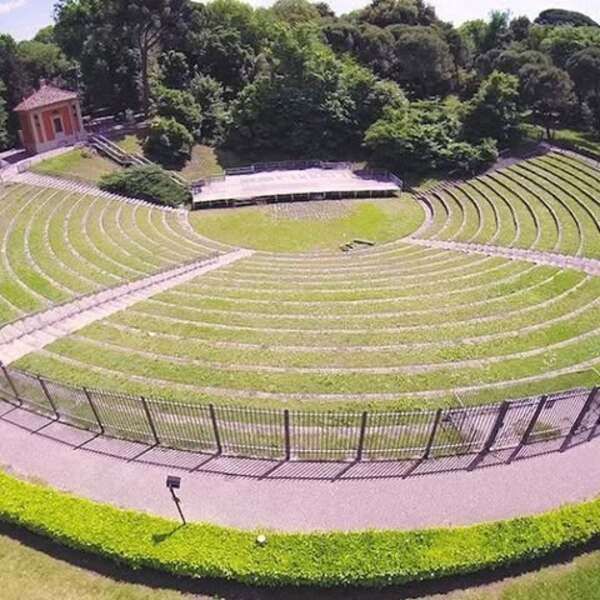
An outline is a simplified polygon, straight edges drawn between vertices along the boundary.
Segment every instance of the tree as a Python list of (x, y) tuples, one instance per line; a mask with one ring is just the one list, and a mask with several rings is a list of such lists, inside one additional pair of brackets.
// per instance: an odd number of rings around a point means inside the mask
[(444, 168), (463, 173), (472, 173), (482, 168), (497, 158), (494, 141), (486, 140), (475, 146), (459, 139), (461, 125), (457, 114), (447, 104), (436, 101), (414, 103), (387, 109), (382, 117), (367, 130), (365, 137), (365, 145), (370, 151), (375, 162), (390, 169), (402, 172), (423, 172)]
[(533, 65), (534, 64), (542, 66), (552, 66), (552, 62), (548, 55), (534, 50), (522, 51), (512, 49), (508, 49), (501, 53), (494, 62), (494, 66), (496, 70), (515, 75), (517, 75), (522, 67), (527, 64)]
[(172, 118), (155, 118), (151, 122), (146, 140), (144, 144), (144, 149), (147, 154), (162, 164), (167, 165), (180, 165), (190, 158), (194, 140), (192, 134), (181, 124), (176, 121)]
[(154, 94), (154, 112), (159, 116), (167, 119), (172, 118), (186, 128), (195, 138), (199, 138), (201, 134), (202, 114), (200, 109), (193, 96), (189, 92), (162, 87), (158, 87)]
[(364, 131), (382, 113), (382, 104), (402, 95), (397, 87), (382, 84), (371, 72), (349, 60), (339, 60), (332, 51), (321, 43), (313, 32), (302, 29), (286, 30), (273, 46), (271, 69), (267, 75), (261, 76), (244, 88), (231, 106), (231, 126), (227, 141), (232, 147), (261, 152), (272, 152), (282, 156), (335, 157), (341, 154), (358, 154)]
[(55, 44), (56, 42), (54, 34), (54, 25), (49, 25), (37, 31), (39, 32), (34, 36), (33, 41), (34, 41), (46, 44)]
[(106, 4), (115, 3), (115, 22), (124, 28), (135, 49), (138, 51), (140, 60), (142, 99), (142, 107), (146, 115), (149, 111), (150, 93), (150, 85), (149, 74), (151, 57), (160, 46), (163, 36), (178, 29), (184, 30), (189, 8), (188, 0), (105, 0)]
[(394, 49), (395, 39), (389, 28), (382, 28), (368, 24), (364, 24), (352, 34), (353, 54), (358, 61), (372, 69), (377, 74), (383, 77), (389, 77), (392, 71), (392, 67), (394, 62)]
[(266, 46), (270, 45), (272, 35), (276, 35), (283, 25), (276, 19), (271, 11), (254, 11), (248, 4), (235, 0), (214, 0), (206, 5), (193, 3), (187, 31), (181, 41), (181, 50), (186, 54), (190, 69), (211, 76), (224, 86), (225, 97), (229, 99), (237, 93), (254, 78), (257, 62)]
[(174, 50), (170, 50), (161, 54), (158, 59), (160, 70), (160, 76), (162, 84), (168, 88), (183, 90), (188, 86), (190, 78), (190, 72), (186, 56), (182, 53)]
[(314, 21), (318, 21), (321, 17), (318, 8), (307, 0), (277, 0), (270, 9), (276, 17), (293, 25)]
[(5, 109), (8, 113), (7, 128), (9, 139), (5, 144), (9, 145), (14, 141), (18, 127), (18, 121), (17, 116), (11, 111), (20, 101), (25, 92), (25, 85), (23, 79), (23, 74), (19, 66), (17, 55), (17, 45), (15, 41), (11, 36), (0, 34), (0, 101), (4, 102)]
[[(80, 61), (88, 87), (95, 90), (99, 81), (115, 96), (119, 96), (109, 104), (121, 104), (125, 101), (132, 105), (130, 90), (136, 81), (140, 82), (139, 96), (142, 108), (148, 114), (150, 95), (150, 70), (152, 61), (165, 40), (186, 29), (190, 8), (189, 0), (59, 0), (55, 10), (55, 38), (67, 55)], [(100, 97), (106, 96), (99, 89)], [(89, 93), (91, 99), (96, 93)]]
[(576, 53), (589, 47), (600, 46), (600, 27), (558, 27), (548, 30), (540, 45), (540, 50), (548, 54), (553, 59), (554, 65), (564, 69), (570, 57)]
[(4, 100), (4, 96), (6, 92), (4, 85), (4, 83), (0, 81), (0, 150), (6, 150), (10, 145), (11, 137), (8, 130), (8, 115), (6, 109), (6, 101)]
[(520, 16), (511, 20), (509, 26), (509, 31), (511, 39), (514, 41), (520, 42), (525, 40), (528, 38), (530, 29), (532, 24), (528, 17), (524, 16)]
[(434, 30), (430, 28), (418, 28), (414, 27), (400, 31), (394, 47), (394, 61), (392, 67), (392, 78), (402, 86), (407, 88), (421, 98), (425, 98), (435, 95), (448, 93), (453, 73), (453, 62), (449, 47), (445, 40)]
[(229, 117), (226, 104), (224, 100), (224, 90), (222, 85), (215, 79), (207, 75), (197, 74), (192, 80), (190, 86), (190, 92), (200, 108), (202, 115), (202, 140), (204, 143), (215, 144), (221, 143), (225, 138)]
[(569, 26), (573, 27), (592, 26), (598, 26), (598, 24), (591, 18), (579, 12), (560, 9), (549, 9), (540, 13), (540, 15), (535, 19), (535, 23), (540, 25), (557, 26)]
[(437, 22), (435, 11), (431, 5), (427, 4), (422, 0), (373, 0), (369, 5), (359, 12), (359, 20), (368, 23), (382, 27), (399, 24), (428, 26)]
[(29, 89), (37, 87), (40, 79), (54, 80), (59, 78), (61, 85), (76, 85), (75, 65), (67, 60), (60, 47), (53, 43), (45, 43), (37, 41), (23, 41), (17, 45), (17, 57), (21, 71), (23, 84)]
[(563, 112), (567, 110), (573, 100), (573, 83), (566, 72), (556, 67), (547, 67), (536, 65), (525, 65), (520, 71), (522, 98), (526, 106), (531, 107), (535, 119), (545, 128), (548, 139), (552, 138), (552, 128), (558, 120)]
[(472, 141), (478, 141), (484, 138), (492, 138), (502, 145), (506, 145), (514, 141), (518, 135), (521, 116), (519, 108), (519, 79), (515, 76), (495, 71), (483, 82), (477, 94), (469, 104), (464, 120), (463, 127), (465, 136)]
[(600, 47), (592, 47), (581, 51), (573, 55), (567, 63), (567, 69), (570, 76), (574, 83), (576, 92), (581, 104), (586, 101), (594, 117), (594, 127), (600, 133)]
[(335, 13), (327, 3), (323, 1), (319, 2), (314, 2), (314, 6), (320, 14), (321, 18), (330, 18), (334, 19), (336, 17)]

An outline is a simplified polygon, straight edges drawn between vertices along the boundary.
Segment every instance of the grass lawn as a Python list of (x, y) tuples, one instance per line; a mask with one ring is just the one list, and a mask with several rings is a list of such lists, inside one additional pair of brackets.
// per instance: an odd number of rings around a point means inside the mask
[[(291, 600), (307, 600), (315, 595), (314, 591), (289, 591), (278, 597), (272, 592), (251, 591), (247, 597), (240, 591), (234, 596), (223, 586), (223, 596), (219, 591), (219, 584), (211, 585), (210, 596), (199, 593), (184, 593), (168, 588), (177, 586), (177, 580), (169, 577), (154, 580), (147, 585), (128, 581), (139, 581), (142, 577), (102, 562), (110, 572), (115, 572), (122, 580), (84, 568), (93, 562), (97, 569), (100, 561), (76, 554), (78, 566), (70, 562), (76, 553), (55, 547), (51, 556), (37, 548), (38, 539), (24, 533), (25, 543), (6, 535), (0, 535), (0, 583), (3, 600), (47, 600), (53, 598), (68, 600), (203, 600), (222, 597), (234, 598), (252, 597), (258, 599), (285, 597)], [(415, 594), (409, 597), (433, 600), (570, 600), (592, 600), (600, 596), (600, 551), (585, 554), (565, 563), (467, 590), (458, 590), (445, 594), (423, 596)], [(336, 593), (318, 592), (324, 600), (348, 597), (364, 600), (392, 600), (403, 596), (396, 590), (365, 592), (344, 596), (344, 592)], [(197, 583), (185, 587), (200, 590), (207, 586)]]
[(64, 154), (48, 159), (37, 164), (32, 167), (31, 171), (38, 174), (62, 177), (78, 181), (95, 183), (98, 182), (103, 175), (113, 172), (119, 169), (117, 165), (105, 158), (82, 149), (76, 149)]
[(600, 136), (589, 132), (582, 132), (574, 130), (564, 129), (556, 132), (555, 139), (560, 142), (568, 144), (570, 146), (575, 150), (579, 148), (593, 152), (600, 155)]
[(319, 216), (303, 218), (281, 218), (269, 207), (248, 207), (236, 209), (224, 209), (194, 212), (191, 216), (191, 222), (199, 233), (222, 242), (266, 251), (285, 252), (305, 252), (337, 248), (342, 244), (357, 238), (370, 240), (377, 243), (387, 242), (412, 234), (424, 222), (424, 211), (410, 196), (406, 195), (401, 198), (383, 199), (376, 201), (356, 201), (345, 214), (328, 219)]
[(50, 556), (41, 551), (28, 546), (7, 536), (0, 535), (0, 586), (2, 590), (0, 596), (5, 600), (49, 600), (59, 598), (63, 600), (182, 600), (190, 598), (202, 598), (202, 596), (190, 595), (164, 589), (155, 589), (145, 585), (121, 582), (74, 565), (61, 559)]
[[(570, 129), (553, 130), (553, 140), (562, 144), (570, 147), (574, 150), (583, 149), (600, 155), (600, 135), (591, 132), (587, 132)], [(541, 127), (530, 124), (526, 126), (527, 138), (536, 141), (545, 136), (545, 132)]]
[[(219, 159), (214, 149), (208, 146), (198, 144), (193, 147), (191, 159), (181, 168), (170, 168), (168, 169), (180, 175), (190, 182), (206, 177), (223, 174), (223, 169), (219, 163)], [(116, 142), (119, 147), (129, 154), (137, 154), (144, 155), (142, 143), (144, 139), (142, 135), (129, 134)]]

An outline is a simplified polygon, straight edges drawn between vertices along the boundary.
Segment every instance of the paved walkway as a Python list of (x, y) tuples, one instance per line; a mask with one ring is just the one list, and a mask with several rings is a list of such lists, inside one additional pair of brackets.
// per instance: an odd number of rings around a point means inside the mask
[(138, 302), (209, 272), (223, 267), (253, 254), (250, 250), (242, 249), (208, 259), (203, 259), (168, 269), (133, 282), (102, 290), (97, 292), (22, 318), (0, 329), (0, 361), (7, 365), (14, 361), (94, 322), (105, 318)]
[(548, 252), (539, 252), (539, 251), (480, 244), (410, 238), (409, 242), (418, 245), (435, 248), (501, 257), (509, 259), (526, 261), (549, 266), (579, 270), (592, 275), (600, 276), (600, 260), (583, 258)]
[(569, 502), (577, 502), (596, 497), (600, 490), (600, 438), (574, 446), (562, 453), (556, 451), (561, 442), (526, 447), (516, 459), (507, 464), (510, 453), (491, 454), (471, 471), (467, 468), (475, 463), (472, 456), (426, 462), (421, 464), (392, 462), (348, 464), (324, 463), (289, 463), (214, 457), (150, 447), (140, 444), (108, 439), (55, 422), (0, 402), (0, 464), (19, 475), (42, 480), (53, 486), (94, 500), (174, 518), (176, 513), (165, 486), (166, 474), (182, 476), (181, 496), (186, 517), (191, 521), (202, 521), (248, 529), (269, 528), (291, 531), (389, 529), (406, 529), (470, 524), (544, 512)]

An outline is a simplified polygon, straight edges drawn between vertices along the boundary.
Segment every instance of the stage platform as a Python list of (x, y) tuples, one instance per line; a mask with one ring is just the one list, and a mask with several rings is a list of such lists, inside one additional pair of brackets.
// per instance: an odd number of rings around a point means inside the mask
[(398, 178), (389, 173), (376, 171), (355, 171), (350, 168), (306, 168), (300, 169), (272, 170), (239, 174), (229, 174), (225, 176), (208, 180), (194, 190), (193, 209), (211, 208), (273, 202), (296, 201), (304, 201), (312, 199), (374, 197), (394, 196), (401, 191), (402, 183)]

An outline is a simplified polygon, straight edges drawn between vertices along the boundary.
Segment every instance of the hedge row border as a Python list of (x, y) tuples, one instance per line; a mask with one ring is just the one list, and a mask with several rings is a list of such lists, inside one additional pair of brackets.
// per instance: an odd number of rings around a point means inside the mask
[(267, 587), (284, 586), (306, 586), (325, 587), (340, 586), (379, 587), (435, 580), (443, 577), (473, 574), (538, 559), (557, 552), (582, 546), (600, 538), (600, 499), (581, 504), (566, 506), (545, 514), (465, 527), (404, 531), (379, 531), (294, 534), (263, 531), (267, 537), (266, 545), (257, 544), (257, 531), (250, 532), (206, 524), (191, 524), (182, 527), (174, 521), (98, 503), (40, 485), (25, 482), (0, 471), (0, 520), (22, 527), (75, 550), (91, 553), (134, 569), (148, 568), (180, 576), (217, 579)]

